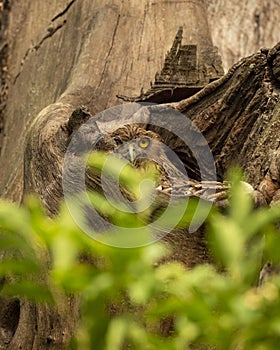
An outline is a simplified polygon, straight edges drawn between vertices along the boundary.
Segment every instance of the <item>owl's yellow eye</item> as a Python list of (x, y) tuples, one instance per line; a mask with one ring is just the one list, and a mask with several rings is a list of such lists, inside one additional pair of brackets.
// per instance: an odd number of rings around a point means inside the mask
[(120, 137), (116, 136), (115, 138), (114, 136), (114, 142), (115, 142), (117, 146), (119, 146), (123, 143)]
[(150, 144), (150, 139), (146, 137), (145, 138), (141, 138), (138, 142), (138, 145), (142, 148), (147, 148)]

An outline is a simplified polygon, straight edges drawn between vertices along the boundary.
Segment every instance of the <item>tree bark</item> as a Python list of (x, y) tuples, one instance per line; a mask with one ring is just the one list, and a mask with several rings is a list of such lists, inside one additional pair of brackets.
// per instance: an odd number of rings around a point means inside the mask
[[(149, 89), (156, 73), (162, 70), (166, 53), (170, 49), (179, 26), (184, 28), (184, 43), (197, 45), (199, 53), (212, 45), (211, 31), (208, 26), (206, 1), (180, 1), (96, 0), (70, 1), (62, 0), (50, 3), (29, 0), (24, 2), (15, 1), (10, 4), (5, 2), (4, 16), (10, 20), (2, 36), (6, 47), (1, 45), (2, 67), (9, 67), (5, 82), (9, 88), (8, 93), (2, 93), (4, 126), (1, 145), (0, 190), (1, 196), (20, 203), (25, 193), (34, 192), (38, 193), (49, 214), (54, 215), (62, 197), (61, 172), (64, 155), (70, 137), (68, 121), (73, 111), (85, 105), (93, 115), (107, 108), (122, 103), (115, 95), (136, 96)], [(222, 78), (210, 84), (193, 96), (173, 103), (169, 100), (171, 106), (192, 120), (202, 132), (210, 146), (217, 164), (218, 174), (221, 179), (230, 165), (236, 162), (243, 168), (251, 184), (256, 187), (260, 184), (271, 164), (272, 154), (279, 154), (280, 107), (279, 102), (279, 64), (280, 50), (278, 45), (273, 50), (260, 52), (239, 62)], [(35, 305), (24, 300), (20, 301), (17, 323), (12, 316), (14, 301), (8, 302), (6, 319), (11, 319), (1, 328), (7, 330), (0, 340), (0, 349), (66, 349), (78, 319), (78, 300), (70, 299), (64, 301), (64, 313), (45, 305)], [(192, 236), (182, 234), (174, 241), (174, 235), (169, 239), (175, 247), (175, 255), (190, 266), (207, 259), (202, 233)], [(181, 146), (178, 140), (174, 141), (166, 133), (164, 137), (167, 144), (179, 154), (186, 167), (190, 167), (188, 155)], [(273, 173), (277, 177), (274, 181), (279, 182), (277, 168)]]
[(227, 71), (233, 64), (243, 57), (253, 54), (261, 48), (270, 47), (274, 46), (279, 40), (279, 19), (280, 5), (278, 1), (262, 0), (247, 0), (240, 2), (237, 0), (230, 1), (226, 0), (208, 0), (208, 21), (214, 44), (217, 46), (222, 57), (224, 69)]

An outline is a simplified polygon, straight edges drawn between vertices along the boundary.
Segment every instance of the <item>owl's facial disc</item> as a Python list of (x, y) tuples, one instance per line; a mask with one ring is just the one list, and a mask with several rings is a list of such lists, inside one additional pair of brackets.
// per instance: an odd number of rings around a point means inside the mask
[(151, 139), (148, 137), (141, 137), (141, 138), (133, 140), (130, 141), (121, 145), (116, 151), (116, 153), (117, 153), (127, 160), (132, 163), (138, 158), (146, 158), (147, 156), (147, 151), (151, 144)]

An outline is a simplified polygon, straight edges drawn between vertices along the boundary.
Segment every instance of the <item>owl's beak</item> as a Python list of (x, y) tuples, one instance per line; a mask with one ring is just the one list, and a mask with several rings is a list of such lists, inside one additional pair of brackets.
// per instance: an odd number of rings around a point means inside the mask
[(135, 154), (134, 145), (132, 144), (130, 144), (128, 149), (129, 151), (130, 162), (133, 162), (135, 159)]

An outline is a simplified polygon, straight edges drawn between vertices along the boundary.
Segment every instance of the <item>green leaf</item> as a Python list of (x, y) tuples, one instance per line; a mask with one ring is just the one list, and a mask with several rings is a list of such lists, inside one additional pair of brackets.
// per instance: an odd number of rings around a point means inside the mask
[(31, 300), (38, 302), (45, 302), (52, 303), (53, 299), (52, 295), (47, 287), (38, 283), (31, 281), (19, 281), (21, 282), (5, 283), (1, 292), (2, 293), (7, 296), (16, 297), (25, 297)]
[(41, 267), (38, 265), (37, 261), (26, 258), (21, 260), (14, 258), (15, 259), (5, 260), (0, 262), (0, 275), (4, 276), (6, 275), (13, 274), (11, 275), (18, 274), (22, 275), (24, 274), (37, 273), (41, 271)]
[(230, 170), (228, 177), (231, 184), (230, 198), (229, 202), (230, 202), (229, 212), (231, 217), (238, 225), (243, 226), (246, 222), (253, 208), (253, 204), (252, 193), (249, 192), (254, 189), (249, 189), (250, 185), (242, 181), (242, 172), (238, 169), (234, 168)]
[(240, 263), (244, 258), (245, 248), (246, 239), (245, 241), (245, 236), (239, 225), (233, 220), (231, 220), (217, 213), (211, 220), (212, 233), (211, 238), (211, 243), (212, 243), (214, 252), (226, 267), (233, 273), (239, 275), (243, 272), (239, 269)]
[(125, 318), (116, 318), (111, 321), (107, 332), (106, 339), (106, 350), (110, 350), (115, 349), (113, 350), (123, 349), (123, 344), (127, 336), (128, 320)]

